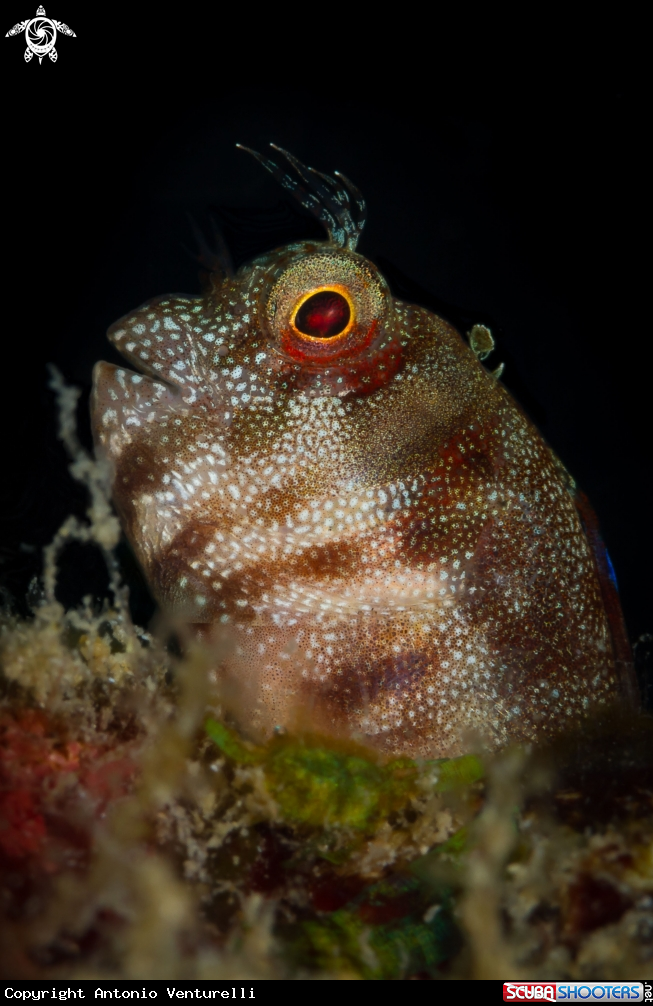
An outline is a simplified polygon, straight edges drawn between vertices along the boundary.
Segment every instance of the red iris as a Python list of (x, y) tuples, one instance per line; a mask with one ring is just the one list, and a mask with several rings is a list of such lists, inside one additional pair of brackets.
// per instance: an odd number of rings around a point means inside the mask
[(345, 297), (335, 291), (329, 290), (323, 290), (306, 299), (297, 312), (294, 321), (296, 329), (302, 334), (324, 339), (331, 338), (342, 333), (349, 323), (351, 315), (350, 307)]

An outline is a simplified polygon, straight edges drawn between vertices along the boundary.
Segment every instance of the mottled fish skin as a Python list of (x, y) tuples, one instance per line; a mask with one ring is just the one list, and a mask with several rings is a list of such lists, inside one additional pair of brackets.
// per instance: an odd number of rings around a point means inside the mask
[[(113, 498), (129, 539), (162, 609), (191, 623), (230, 627), (237, 644), (219, 670), (241, 723), (255, 738), (298, 723), (329, 734), (357, 737), (388, 755), (439, 757), (460, 754), (474, 734), (492, 746), (544, 737), (619, 698), (624, 688), (615, 655), (615, 630), (606, 613), (595, 555), (579, 518), (574, 482), (510, 395), (478, 360), (487, 354), (489, 333), (477, 332), (470, 347), (451, 326), (428, 311), (394, 299), (376, 267), (353, 251), (357, 234), (347, 193), (355, 193), (360, 218), (364, 204), (351, 184), (315, 174), (294, 162), (301, 202), (321, 201), (337, 219), (326, 242), (303, 242), (266, 254), (229, 277), (216, 268), (205, 297), (157, 297), (112, 326), (108, 337), (137, 372), (105, 363), (95, 366), (92, 413), (96, 447), (113, 465)], [(319, 337), (298, 330), (298, 307), (326, 287), (350, 323), (335, 336)]]

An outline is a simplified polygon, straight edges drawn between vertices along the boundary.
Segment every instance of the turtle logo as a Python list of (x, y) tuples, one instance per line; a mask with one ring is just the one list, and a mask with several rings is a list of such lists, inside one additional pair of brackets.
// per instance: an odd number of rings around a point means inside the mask
[(17, 35), (24, 31), (27, 44), (27, 48), (24, 54), (25, 61), (29, 62), (36, 54), (41, 64), (43, 56), (48, 55), (51, 61), (56, 62), (58, 55), (55, 46), (57, 31), (69, 36), (76, 37), (75, 33), (64, 23), (46, 17), (43, 6), (39, 6), (33, 19), (20, 22), (7, 32), (5, 37)]

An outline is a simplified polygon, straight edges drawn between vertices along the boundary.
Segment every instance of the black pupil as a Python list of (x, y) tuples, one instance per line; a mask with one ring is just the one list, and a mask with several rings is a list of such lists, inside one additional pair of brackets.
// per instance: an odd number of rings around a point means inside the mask
[(295, 327), (303, 334), (319, 338), (331, 338), (343, 332), (349, 323), (351, 314), (349, 305), (345, 297), (335, 291), (319, 291), (310, 297), (302, 304), (295, 317)]

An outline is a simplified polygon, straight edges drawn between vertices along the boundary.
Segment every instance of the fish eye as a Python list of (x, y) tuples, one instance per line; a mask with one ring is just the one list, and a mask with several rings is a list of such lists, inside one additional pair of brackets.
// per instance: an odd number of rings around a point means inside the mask
[(343, 288), (329, 287), (306, 293), (299, 299), (291, 316), (291, 325), (301, 335), (324, 340), (345, 335), (353, 325), (355, 318), (355, 311), (351, 298)]
[(360, 357), (381, 337), (391, 309), (391, 299), (387, 285), (372, 263), (354, 253), (331, 249), (296, 255), (277, 272), (270, 287), (263, 290), (263, 311), (274, 343), (282, 355), (309, 366), (338, 363)]

